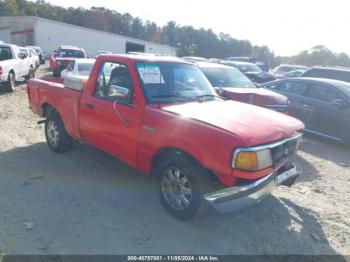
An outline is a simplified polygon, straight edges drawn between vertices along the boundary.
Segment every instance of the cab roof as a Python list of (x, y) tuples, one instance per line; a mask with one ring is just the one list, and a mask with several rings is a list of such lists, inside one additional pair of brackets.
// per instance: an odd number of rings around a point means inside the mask
[(136, 61), (140, 61), (157, 62), (170, 62), (177, 63), (190, 64), (194, 64), (184, 60), (177, 57), (171, 56), (167, 56), (152, 54), (102, 54), (98, 56), (100, 57), (98, 58), (109, 57), (119, 57), (128, 59)]
[(232, 68), (223, 64), (216, 63), (210, 62), (196, 62), (198, 63), (194, 63), (200, 68)]
[(61, 49), (76, 50), (83, 50), (83, 48), (81, 48), (74, 46), (64, 45), (62, 45), (58, 48)]

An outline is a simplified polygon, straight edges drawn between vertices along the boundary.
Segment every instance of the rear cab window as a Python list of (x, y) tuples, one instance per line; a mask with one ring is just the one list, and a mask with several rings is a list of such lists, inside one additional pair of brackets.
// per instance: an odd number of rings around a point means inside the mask
[(4, 61), (8, 60), (13, 59), (12, 53), (10, 47), (1, 47), (0, 45), (0, 61)]

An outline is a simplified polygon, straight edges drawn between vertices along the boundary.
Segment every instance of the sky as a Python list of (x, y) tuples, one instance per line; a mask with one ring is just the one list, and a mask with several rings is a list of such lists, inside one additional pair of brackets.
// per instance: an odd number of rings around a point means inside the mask
[(254, 45), (266, 45), (277, 55), (290, 56), (317, 45), (325, 45), (333, 51), (350, 53), (350, 36), (349, 32), (350, 18), (350, 0), (344, 0), (216, 0), (177, 0), (173, 1), (165, 0), (114, 0), (46, 0), (52, 4), (67, 7), (80, 7), (89, 8), (93, 6), (100, 6), (123, 13), (129, 13), (135, 17), (156, 22), (160, 27), (172, 19), (181, 25), (191, 25), (197, 28), (211, 29), (217, 33), (224, 32), (230, 34), (233, 38), (250, 40)]

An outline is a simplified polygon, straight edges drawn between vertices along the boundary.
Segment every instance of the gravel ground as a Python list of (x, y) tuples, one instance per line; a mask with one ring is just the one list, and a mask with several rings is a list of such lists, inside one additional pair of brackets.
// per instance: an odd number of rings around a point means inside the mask
[[(153, 191), (151, 181), (112, 157), (96, 149), (86, 145), (77, 145), (68, 154), (58, 155), (50, 151), (44, 140), (44, 131), (42, 126), (37, 125), (38, 118), (29, 111), (24, 83), (12, 94), (0, 93), (0, 254), (182, 254), (350, 254), (350, 210), (349, 206), (350, 192), (350, 150), (334, 144), (320, 141), (310, 137), (305, 137), (296, 160), (304, 167), (304, 174), (292, 188), (278, 188), (273, 195), (254, 207), (236, 213), (221, 215), (213, 211), (201, 219), (185, 223), (177, 221), (164, 212)], [(46, 74), (42, 69), (40, 75)]]

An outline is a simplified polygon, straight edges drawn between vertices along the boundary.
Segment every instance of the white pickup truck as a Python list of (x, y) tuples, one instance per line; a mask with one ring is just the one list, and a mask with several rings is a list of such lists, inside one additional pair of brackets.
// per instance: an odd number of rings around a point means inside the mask
[(25, 53), (20, 51), (19, 47), (9, 44), (0, 43), (0, 84), (4, 84), (5, 90), (12, 93), (15, 89), (16, 81), (20, 81), (23, 78), (27, 80), (35, 76), (35, 69), (33, 66)]

